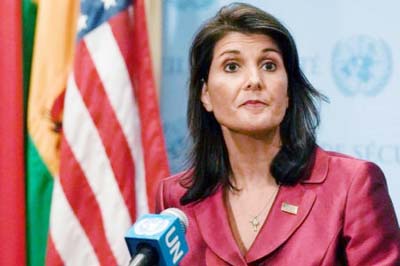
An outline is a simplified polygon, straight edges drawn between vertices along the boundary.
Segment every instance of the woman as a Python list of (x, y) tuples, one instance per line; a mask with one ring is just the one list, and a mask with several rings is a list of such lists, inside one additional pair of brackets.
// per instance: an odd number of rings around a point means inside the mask
[(295, 44), (289, 32), (278, 20), (261, 10), (246, 4), (233, 4), (223, 8), (200, 29), (193, 42), (190, 53), (191, 71), (188, 110), (188, 123), (193, 143), (190, 170), (163, 180), (160, 185), (157, 201), (158, 211), (171, 207), (181, 208), (189, 218), (187, 237), (190, 250), (180, 265), (400, 265), (400, 231), (382, 172), (376, 165), (340, 154), (324, 151), (316, 145), (315, 130), (320, 119), (314, 102), (322, 97), (310, 84), (301, 72)]

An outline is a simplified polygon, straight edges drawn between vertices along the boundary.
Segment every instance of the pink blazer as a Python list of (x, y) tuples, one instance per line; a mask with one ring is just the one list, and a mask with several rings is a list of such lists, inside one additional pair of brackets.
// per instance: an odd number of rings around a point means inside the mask
[[(375, 164), (319, 149), (316, 153), (316, 161), (308, 178), (294, 186), (282, 186), (271, 209), (268, 217), (253, 244), (245, 255), (241, 254), (232, 234), (223, 200), (222, 189), (218, 189), (216, 193), (199, 203), (182, 206), (178, 201), (186, 190), (179, 183), (181, 174), (164, 179), (160, 184), (157, 197), (157, 211), (172, 207), (178, 207), (187, 214), (189, 221), (187, 236), (189, 251), (181, 263), (182, 266), (209, 265), (207, 266), (232, 265), (314, 266), (355, 265), (363, 266), (372, 265), (386, 266), (400, 265), (400, 231), (383, 173)], [(296, 215), (281, 210), (284, 202), (299, 207)]]

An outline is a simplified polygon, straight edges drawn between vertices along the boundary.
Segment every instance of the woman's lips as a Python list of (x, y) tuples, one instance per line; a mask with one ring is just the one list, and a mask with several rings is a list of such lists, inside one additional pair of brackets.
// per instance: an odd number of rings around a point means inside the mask
[(266, 103), (262, 101), (258, 100), (249, 100), (245, 101), (242, 105), (242, 106), (247, 107), (253, 108), (260, 107), (265, 107), (266, 105)]
[(259, 100), (249, 100), (244, 103), (245, 104), (258, 104), (259, 103), (263, 104), (265, 103)]

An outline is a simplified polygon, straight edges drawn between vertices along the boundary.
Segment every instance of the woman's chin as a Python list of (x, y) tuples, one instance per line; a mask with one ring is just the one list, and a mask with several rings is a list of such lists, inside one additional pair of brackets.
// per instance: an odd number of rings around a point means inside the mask
[(280, 135), (279, 134), (279, 125), (273, 125), (269, 126), (263, 125), (257, 125), (252, 124), (248, 125), (239, 127), (222, 127), (224, 132), (224, 129), (234, 134), (238, 134), (245, 135), (259, 139), (263, 139), (268, 138), (268, 139), (276, 134)]

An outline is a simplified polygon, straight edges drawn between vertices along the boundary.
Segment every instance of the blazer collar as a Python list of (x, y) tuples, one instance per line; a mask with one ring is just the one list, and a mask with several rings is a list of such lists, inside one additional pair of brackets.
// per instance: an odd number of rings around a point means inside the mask
[[(313, 191), (305, 189), (299, 184), (293, 187), (282, 186), (274, 202), (267, 219), (245, 257), (243, 257), (234, 238), (229, 224), (227, 212), (224, 205), (222, 189), (220, 188), (211, 196), (207, 199), (199, 203), (194, 209), (193, 207), (199, 230), (208, 247), (219, 257), (231, 265), (246, 265), (263, 257), (267, 256), (275, 250), (291, 236), (307, 217), (314, 203), (316, 196)], [(292, 214), (282, 211), (282, 205), (284, 203), (297, 206), (298, 210), (297, 214)]]
[[(328, 170), (329, 160), (329, 155), (318, 146), (314, 154), (314, 158), (312, 166), (300, 183), (294, 186), (281, 186), (280, 190), (272, 206), (268, 217), (244, 259), (234, 238), (229, 224), (227, 212), (224, 205), (222, 188), (220, 186), (215, 193), (199, 203), (195, 204), (194, 211), (199, 229), (204, 240), (209, 248), (219, 257), (232, 265), (245, 265), (261, 258), (267, 256), (275, 250), (289, 238), (303, 222), (307, 217), (311, 210), (316, 198), (316, 194), (311, 190), (306, 188), (304, 185), (322, 183), (326, 178)], [(284, 203), (296, 206), (298, 209), (297, 214), (291, 214), (281, 210)]]
[[(246, 260), (248, 264), (270, 254), (275, 250), (289, 238), (303, 222), (307, 217), (311, 210), (316, 197), (315, 193), (313, 191), (305, 189), (302, 185), (299, 184), (295, 186), (282, 186), (276, 198), (268, 216), (258, 235), (246, 255)], [(296, 208), (297, 206), (297, 214), (286, 212), (283, 206), (288, 204)]]
[(319, 147), (317, 146), (312, 156), (312, 163), (308, 170), (301, 180), (300, 179), (300, 183), (309, 184), (313, 184), (320, 183), (324, 182), (328, 173), (329, 163), (329, 158), (330, 158), (328, 153)]
[[(268, 216), (264, 224), (254, 242), (246, 255), (246, 259), (247, 263), (255, 261), (270, 254), (286, 241), (306, 219), (312, 208), (316, 198), (316, 194), (311, 190), (307, 188), (306, 184), (316, 184), (323, 183), (327, 177), (329, 164), (329, 154), (317, 146), (313, 154), (312, 163), (308, 170), (301, 180), (300, 183), (294, 186), (282, 186), (276, 198)], [(289, 204), (297, 207), (297, 214), (291, 214), (284, 211), (283, 204)]]
[(197, 204), (194, 211), (199, 229), (202, 236), (208, 247), (213, 252), (219, 257), (227, 262), (231, 265), (245, 265), (244, 259), (232, 234), (229, 223), (227, 212), (224, 205), (223, 196), (223, 191), (221, 185), (216, 192), (208, 198)]

